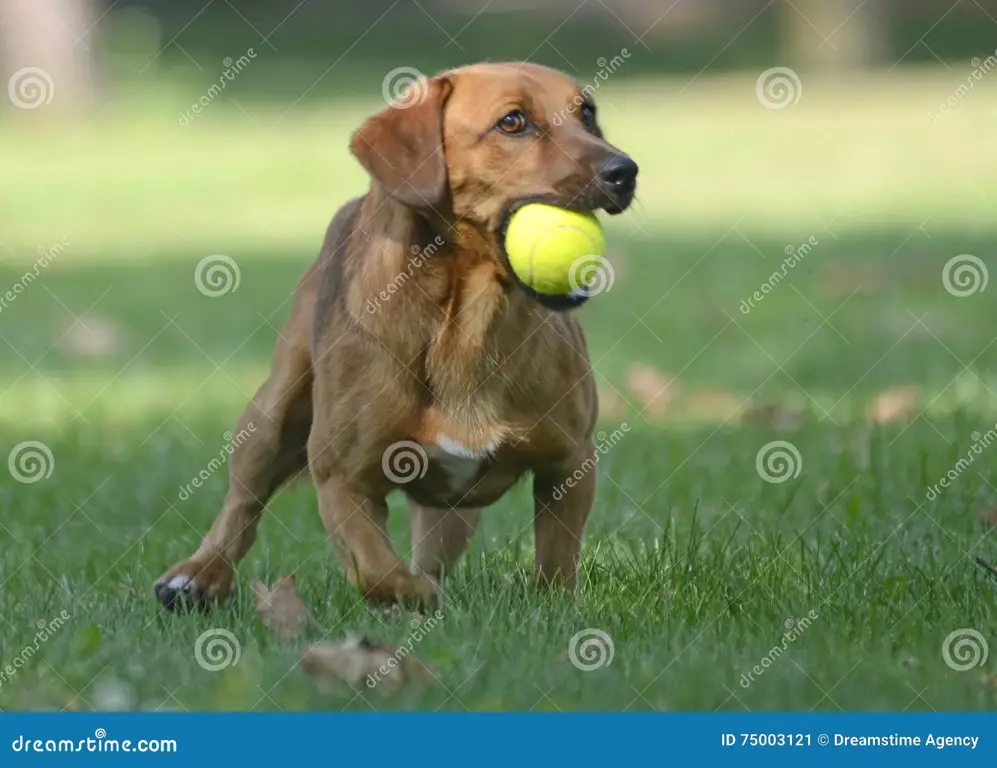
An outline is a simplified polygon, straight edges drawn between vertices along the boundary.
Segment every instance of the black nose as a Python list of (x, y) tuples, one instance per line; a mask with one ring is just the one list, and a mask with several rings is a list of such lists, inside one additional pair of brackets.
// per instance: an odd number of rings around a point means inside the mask
[(638, 166), (629, 156), (621, 154), (613, 157), (600, 168), (599, 177), (613, 192), (621, 194), (629, 194), (635, 189)]

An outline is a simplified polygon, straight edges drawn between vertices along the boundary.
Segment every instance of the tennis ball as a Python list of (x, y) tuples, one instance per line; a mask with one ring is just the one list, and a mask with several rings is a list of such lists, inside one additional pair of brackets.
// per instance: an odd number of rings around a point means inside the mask
[(588, 287), (586, 280), (593, 274), (593, 268), (602, 263), (605, 250), (604, 232), (594, 213), (572, 211), (543, 203), (531, 203), (519, 208), (511, 215), (506, 231), (504, 245), (510, 265), (517, 276), (524, 284), (538, 294), (550, 296), (585, 295)]

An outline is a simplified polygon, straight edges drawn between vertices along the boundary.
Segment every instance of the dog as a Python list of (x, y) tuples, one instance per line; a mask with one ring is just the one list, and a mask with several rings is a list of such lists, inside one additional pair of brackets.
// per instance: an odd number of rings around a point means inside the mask
[[(596, 389), (582, 328), (560, 300), (531, 293), (509, 268), (502, 237), (511, 213), (526, 203), (540, 201), (575, 210), (621, 213), (633, 202), (638, 168), (633, 160), (604, 139), (590, 94), (564, 73), (531, 63), (482, 63), (450, 70), (413, 83), (399, 100), (369, 119), (352, 135), (350, 150), (372, 178), (368, 193), (343, 205), (329, 225), (320, 255), (298, 283), (289, 320), (279, 335), (271, 372), (242, 417), (238, 429), (256, 429), (231, 455), (229, 488), (219, 515), (194, 554), (168, 569), (155, 583), (156, 597), (168, 608), (221, 601), (234, 594), (235, 567), (250, 548), (267, 501), (288, 479), (308, 469), (317, 491), (320, 515), (350, 582), (372, 603), (432, 604), (440, 598), (440, 578), (466, 550), (485, 507), (499, 499), (522, 475), (532, 474), (535, 544), (534, 583), (575, 588), (585, 526), (595, 493), (593, 432), (597, 416)], [(399, 488), (407, 495), (413, 540), (410, 567), (395, 553), (386, 531), (388, 493)]]

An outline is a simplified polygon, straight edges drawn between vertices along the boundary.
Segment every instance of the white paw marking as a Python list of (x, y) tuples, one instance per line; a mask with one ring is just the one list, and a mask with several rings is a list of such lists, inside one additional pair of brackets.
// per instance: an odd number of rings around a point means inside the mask
[(193, 579), (182, 575), (178, 575), (171, 578), (167, 584), (169, 588), (177, 591), (181, 591), (185, 589), (189, 586), (192, 588), (196, 588), (196, 584)]

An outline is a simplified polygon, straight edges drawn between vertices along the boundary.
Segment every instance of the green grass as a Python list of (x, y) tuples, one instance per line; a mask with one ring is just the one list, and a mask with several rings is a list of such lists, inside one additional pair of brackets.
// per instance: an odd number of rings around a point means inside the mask
[[(993, 448), (985, 449), (945, 492), (929, 502), (925, 494), (997, 420), (997, 352), (992, 291), (957, 299), (942, 288), (942, 267), (953, 255), (974, 254), (995, 272), (994, 159), (983, 124), (988, 106), (976, 93), (933, 129), (923, 122), (959, 79), (921, 72), (845, 86), (808, 81), (802, 102), (781, 113), (758, 107), (752, 77), (680, 81), (627, 81), (600, 93), (609, 134), (642, 165), (639, 205), (608, 229), (617, 285), (582, 311), (605, 403), (603, 430), (627, 421), (632, 429), (599, 464), (599, 494), (587, 534), (581, 590), (574, 597), (538, 595), (528, 587), (532, 543), (529, 489), (522, 485), (488, 511), (470, 552), (448, 581), (445, 619), (415, 648), (441, 682), (388, 697), (365, 689), (320, 691), (296, 664), (296, 645), (280, 645), (256, 618), (248, 583), (293, 571), (318, 624), (305, 638), (337, 640), (354, 633), (404, 644), (412, 616), (372, 611), (349, 588), (326, 540), (308, 483), (284, 490), (271, 504), (254, 550), (240, 567), (237, 603), (207, 616), (165, 616), (152, 598), (151, 582), (168, 565), (189, 554), (217, 512), (227, 481), (220, 471), (185, 502), (177, 492), (215, 457), (252, 391), (261, 381), (291, 292), (337, 204), (363, 188), (363, 175), (342, 150), (348, 130), (377, 104), (370, 101), (291, 111), (254, 107), (249, 117), (221, 101), (193, 125), (181, 128), (168, 104), (65, 135), (0, 134), (5, 163), (0, 208), (9, 213), (0, 242), (0, 288), (15, 284), (43, 247), (68, 239), (64, 253), (0, 313), (0, 458), (24, 440), (43, 441), (55, 458), (52, 477), (27, 485), (0, 474), (0, 664), (10, 664), (63, 609), (72, 616), (0, 689), (2, 709), (103, 706), (124, 685), (134, 706), (183, 708), (380, 709), (990, 709), (997, 694), (980, 680), (994, 665), (957, 673), (942, 661), (942, 641), (955, 629), (993, 627), (994, 586), (972, 560), (995, 557), (980, 510), (997, 504)], [(240, 265), (240, 290), (215, 299), (198, 294), (192, 276), (198, 260), (224, 252)], [(228, 628), (243, 648), (239, 664), (214, 674), (194, 663), (194, 641), (208, 628)], [(568, 662), (569, 639), (584, 628), (608, 632), (616, 651), (611, 666), (584, 673)], [(630, 384), (635, 363), (678, 378), (664, 417), (653, 416)], [(758, 450), (776, 440), (790, 441), (802, 457), (800, 476), (777, 485), (756, 472)], [(747, 315), (739, 307), (780, 266), (784, 247), (817, 238), (813, 252)], [(878, 395), (913, 387), (917, 404), (886, 424), (869, 423), (866, 410)], [(786, 620), (818, 616), (747, 688), (740, 680), (782, 643)], [(397, 499), (391, 529), (401, 551), (408, 550), (407, 520)], [(89, 355), (81, 316), (107, 343)]]

